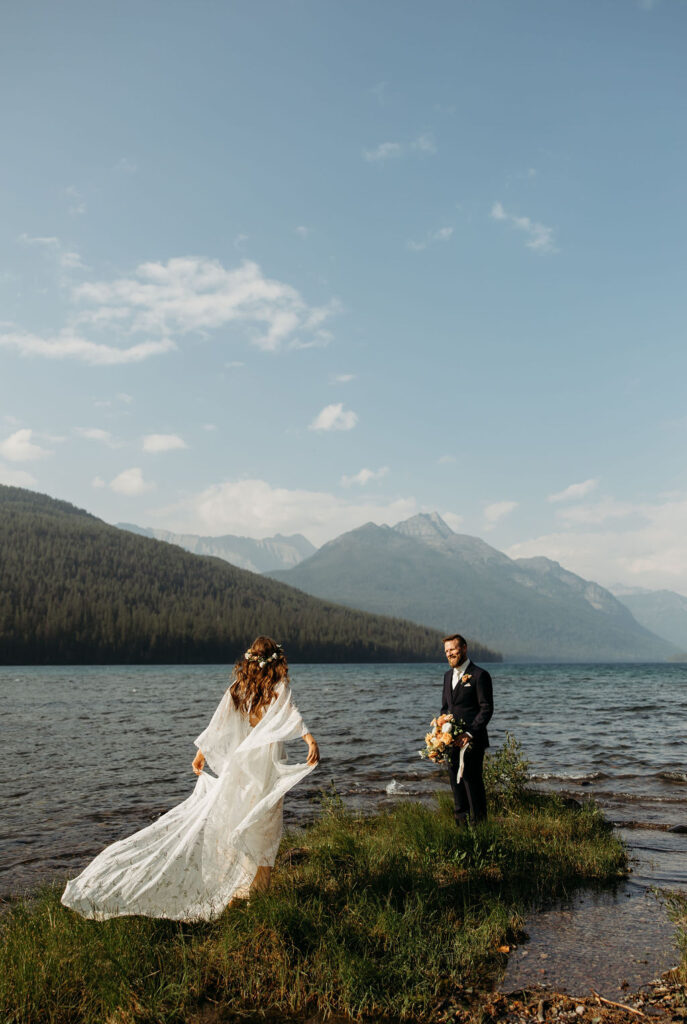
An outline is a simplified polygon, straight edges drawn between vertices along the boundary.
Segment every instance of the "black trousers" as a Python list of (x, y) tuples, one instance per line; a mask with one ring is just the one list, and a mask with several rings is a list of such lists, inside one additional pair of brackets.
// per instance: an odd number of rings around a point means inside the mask
[(457, 775), (459, 767), (458, 757), (448, 767), (449, 776), (454, 798), (454, 815), (457, 824), (465, 824), (468, 819), (473, 823), (486, 819), (487, 815), (487, 807), (486, 796), (482, 773), (485, 749), (482, 747), (474, 746), (465, 753), (463, 778), (457, 783)]

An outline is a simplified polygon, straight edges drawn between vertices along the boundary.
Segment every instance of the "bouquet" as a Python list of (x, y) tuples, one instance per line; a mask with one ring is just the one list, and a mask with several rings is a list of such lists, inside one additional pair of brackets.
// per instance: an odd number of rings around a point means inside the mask
[(450, 748), (459, 748), (458, 740), (465, 731), (465, 724), (462, 720), (457, 722), (452, 714), (443, 714), (432, 720), (431, 729), (425, 736), (425, 749), (418, 751), (421, 758), (430, 760), (436, 763), (450, 763)]

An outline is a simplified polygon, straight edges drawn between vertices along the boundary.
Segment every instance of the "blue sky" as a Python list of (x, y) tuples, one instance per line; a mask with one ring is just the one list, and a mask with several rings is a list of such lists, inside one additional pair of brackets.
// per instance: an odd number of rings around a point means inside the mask
[(493, 0), (440, 2), (207, 2), (29, 3), (3, 8), (1, 70), (3, 160), (0, 169), (0, 479), (62, 497), (107, 519), (213, 534), (267, 535), (300, 531), (317, 544), (366, 521), (393, 523), (419, 511), (438, 510), (456, 530), (481, 536), (512, 555), (545, 554), (600, 582), (687, 590), (685, 344), (687, 6), (679, 0)]

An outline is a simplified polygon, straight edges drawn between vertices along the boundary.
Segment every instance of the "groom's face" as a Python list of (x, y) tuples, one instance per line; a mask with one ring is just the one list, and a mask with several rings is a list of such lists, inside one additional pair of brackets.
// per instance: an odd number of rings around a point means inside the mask
[(461, 664), (465, 659), (467, 647), (458, 640), (449, 640), (444, 645), (445, 653), (448, 663), (452, 668)]

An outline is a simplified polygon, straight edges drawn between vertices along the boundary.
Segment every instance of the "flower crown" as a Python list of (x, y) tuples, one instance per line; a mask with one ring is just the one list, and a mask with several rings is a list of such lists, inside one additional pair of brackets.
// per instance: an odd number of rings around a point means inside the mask
[(276, 649), (270, 656), (266, 657), (256, 654), (255, 654), (250, 647), (244, 654), (244, 659), (249, 662), (258, 662), (259, 668), (263, 668), (270, 663), (279, 660), (283, 655), (283, 649), (280, 644), (276, 644)]

